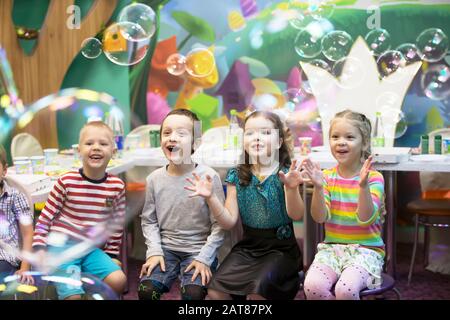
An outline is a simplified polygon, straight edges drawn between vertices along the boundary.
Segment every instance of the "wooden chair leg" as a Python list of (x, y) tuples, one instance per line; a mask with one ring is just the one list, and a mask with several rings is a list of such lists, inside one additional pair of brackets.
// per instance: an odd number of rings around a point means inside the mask
[(410, 283), (414, 266), (414, 264), (417, 248), (418, 241), (419, 235), (419, 214), (416, 214), (415, 217), (415, 226), (414, 243), (412, 255), (409, 269), (408, 278), (408, 285), (410, 285)]

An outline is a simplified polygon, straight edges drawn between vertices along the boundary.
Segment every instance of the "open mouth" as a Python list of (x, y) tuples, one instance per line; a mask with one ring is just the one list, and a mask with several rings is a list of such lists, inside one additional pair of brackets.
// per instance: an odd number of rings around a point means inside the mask
[(252, 146), (253, 149), (258, 151), (263, 149), (264, 147), (265, 146), (261, 144), (257, 144)]
[(176, 146), (168, 146), (167, 148), (171, 153), (176, 152), (180, 150), (180, 148)]
[(346, 150), (339, 150), (335, 152), (338, 154), (339, 154), (343, 155), (348, 153), (348, 151)]
[(99, 155), (92, 155), (88, 157), (92, 160), (97, 160), (95, 161), (103, 159), (103, 156)]

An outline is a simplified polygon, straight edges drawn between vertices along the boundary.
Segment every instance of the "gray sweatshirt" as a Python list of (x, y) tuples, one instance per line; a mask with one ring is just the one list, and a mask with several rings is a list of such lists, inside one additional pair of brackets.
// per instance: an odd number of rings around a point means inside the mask
[(213, 178), (213, 189), (219, 200), (224, 201), (224, 193), (220, 178), (216, 171), (207, 166), (199, 164), (194, 170), (182, 176), (171, 176), (167, 173), (166, 166), (153, 171), (147, 178), (146, 195), (145, 203), (141, 217), (143, 233), (147, 247), (146, 258), (157, 255), (163, 255), (162, 248), (175, 251), (197, 254), (195, 260), (211, 266), (224, 239), (225, 231), (221, 229), (212, 215), (206, 202), (203, 197), (188, 197), (192, 192), (183, 188), (190, 184), (186, 181), (187, 177), (193, 179), (192, 172), (204, 179), (207, 173)]

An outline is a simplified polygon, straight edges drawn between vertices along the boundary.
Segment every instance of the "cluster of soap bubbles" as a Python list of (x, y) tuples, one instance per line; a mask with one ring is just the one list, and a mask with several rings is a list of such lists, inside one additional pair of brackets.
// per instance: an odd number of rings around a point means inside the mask
[(209, 76), (214, 70), (216, 65), (214, 55), (210, 49), (202, 47), (196, 47), (190, 51), (185, 55), (179, 53), (175, 53), (169, 56), (166, 61), (166, 70), (171, 74), (176, 76), (180, 76), (186, 72), (192, 77), (201, 78)]
[[(442, 30), (437, 28), (429, 28), (420, 33), (414, 43), (406, 43), (399, 45), (396, 49), (391, 49), (391, 37), (386, 29), (374, 29), (367, 33), (365, 40), (376, 60), (379, 71), (380, 77), (392, 83), (402, 80), (407, 73), (406, 66), (418, 61), (422, 61), (426, 63), (421, 79), (422, 88), (426, 96), (435, 100), (442, 100), (449, 97), (450, 84), (449, 67), (445, 63), (435, 64), (443, 59), (448, 52), (449, 42), (448, 38)], [(295, 49), (301, 58), (316, 58), (308, 62), (320, 67), (340, 79), (339, 86), (345, 88), (353, 88), (360, 84), (365, 78), (365, 66), (357, 59), (347, 55), (353, 43), (351, 36), (343, 31), (330, 31), (320, 38), (314, 35), (311, 28), (304, 28), (298, 34), (295, 40)], [(311, 91), (309, 82), (305, 78), (303, 84), (306, 91)], [(318, 57), (320, 53), (326, 58), (322, 60)], [(427, 68), (429, 62), (433, 65)]]
[(346, 56), (351, 48), (353, 41), (351, 36), (347, 33), (343, 31), (334, 31), (334, 27), (328, 19), (334, 14), (335, 2), (328, 0), (311, 0), (307, 2), (295, 0), (290, 0), (290, 7), (295, 13), (290, 16), (289, 22), (291, 26), (299, 31), (294, 42), (294, 48), (297, 54), (303, 59), (312, 59), (318, 57), (321, 53), (330, 61), (336, 61)]
[(132, 3), (122, 9), (118, 16), (117, 22), (110, 25), (103, 33), (102, 41), (93, 37), (85, 39), (82, 43), (81, 48), (81, 52), (83, 56), (89, 59), (95, 59), (103, 52), (110, 61), (118, 65), (125, 66), (135, 65), (145, 57), (148, 50), (151, 38), (155, 32), (156, 28), (156, 15), (152, 8), (142, 3)]

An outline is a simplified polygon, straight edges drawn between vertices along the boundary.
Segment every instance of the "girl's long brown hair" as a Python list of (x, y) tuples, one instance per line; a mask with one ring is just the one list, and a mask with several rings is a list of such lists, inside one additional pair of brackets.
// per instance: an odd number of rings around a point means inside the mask
[[(255, 111), (246, 117), (243, 125), (245, 130), (245, 125), (248, 120), (252, 118), (259, 117), (263, 117), (271, 121), (274, 125), (274, 129), (278, 129), (281, 140), (283, 141), (279, 150), (279, 158), (280, 168), (285, 167), (289, 167), (291, 163), (291, 159), (293, 150), (293, 140), (289, 129), (283, 125), (280, 119), (276, 114), (269, 112)], [(248, 186), (251, 180), (252, 173), (251, 172), (251, 166), (248, 153), (244, 149), (245, 157), (245, 163), (238, 166), (238, 175), (240, 184), (244, 186)]]

